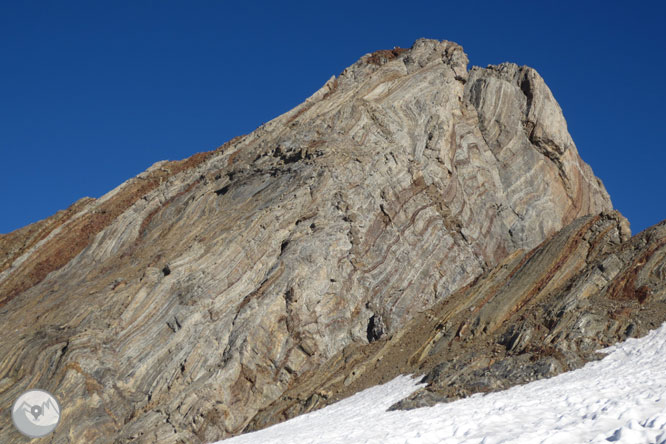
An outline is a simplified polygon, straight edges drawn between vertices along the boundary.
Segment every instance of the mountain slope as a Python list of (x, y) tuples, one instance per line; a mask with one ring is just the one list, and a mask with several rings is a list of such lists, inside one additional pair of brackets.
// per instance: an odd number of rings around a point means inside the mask
[(629, 239), (627, 221), (617, 211), (578, 219), (531, 251), (517, 251), (474, 282), (427, 310), (414, 316), (404, 327), (387, 338), (366, 345), (352, 344), (315, 371), (303, 376), (278, 400), (255, 416), (247, 430), (255, 430), (342, 399), (363, 389), (387, 382), (402, 374), (424, 375), (422, 381), (428, 385), (395, 405), (396, 409), (414, 408), (455, 400), (475, 393), (495, 391), (579, 368), (585, 363), (599, 358), (598, 350), (633, 336), (642, 336), (666, 321), (666, 221)]
[[(57, 395), (63, 410), (63, 418), (53, 442), (206, 442), (241, 432), (256, 414), (273, 403), (303, 375), (315, 371), (349, 344), (365, 344), (397, 332), (417, 313), (448, 297), (520, 249), (528, 250), (579, 217), (613, 209), (603, 185), (579, 157), (560, 110), (544, 82), (533, 69), (509, 64), (467, 71), (467, 59), (460, 45), (419, 39), (410, 50), (394, 49), (364, 56), (295, 109), (216, 150), (178, 162), (159, 163), (99, 199), (82, 201), (72, 211), (0, 239), (5, 268), (0, 273), (0, 321), (8, 327), (0, 348), (0, 401), (7, 406), (23, 390), (37, 385)], [(0, 438), (6, 443), (19, 438), (8, 424), (0, 422)]]

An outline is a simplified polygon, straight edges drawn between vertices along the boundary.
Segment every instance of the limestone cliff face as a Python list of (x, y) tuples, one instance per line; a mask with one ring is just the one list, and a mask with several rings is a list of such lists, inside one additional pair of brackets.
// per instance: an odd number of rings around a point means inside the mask
[[(409, 50), (394, 49), (364, 56), (295, 109), (215, 150), (178, 162), (161, 162), (97, 200), (86, 200), (52, 218), (0, 238), (0, 321), (5, 328), (0, 347), (0, 399), (3, 409), (28, 387), (42, 387), (60, 399), (64, 416), (51, 442), (206, 442), (241, 432), (257, 413), (273, 403), (302, 376), (314, 371), (351, 344), (365, 344), (398, 332), (415, 314), (444, 300), (519, 249), (528, 250), (579, 217), (613, 209), (604, 187), (580, 158), (555, 99), (535, 70), (510, 64), (467, 70), (467, 59), (460, 45), (421, 39)], [(0, 418), (0, 441), (19, 441), (5, 414)]]

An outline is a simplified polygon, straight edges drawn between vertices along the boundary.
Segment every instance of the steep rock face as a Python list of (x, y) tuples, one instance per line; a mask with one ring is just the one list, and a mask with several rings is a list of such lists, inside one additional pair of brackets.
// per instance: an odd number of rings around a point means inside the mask
[[(180, 162), (160, 163), (99, 199), (80, 203), (76, 210), (41, 224), (38, 237), (23, 234), (0, 238), (0, 249), (8, 258), (0, 275), (0, 320), (6, 327), (0, 350), (0, 401), (7, 406), (26, 388), (39, 386), (56, 394), (64, 412), (52, 442), (206, 442), (241, 432), (256, 413), (277, 400), (299, 377), (315, 370), (350, 344), (375, 343), (399, 330), (417, 313), (445, 299), (518, 249), (529, 249), (578, 217), (612, 209), (608, 194), (576, 152), (560, 110), (547, 87), (534, 70), (509, 64), (467, 71), (467, 59), (460, 45), (421, 39), (409, 50), (382, 51), (365, 56), (295, 109), (214, 151)], [(5, 443), (19, 438), (2, 415), (0, 438)]]
[(474, 282), (427, 310), (414, 316), (404, 327), (387, 338), (368, 344), (351, 344), (315, 371), (301, 376), (281, 398), (255, 416), (247, 429), (254, 430), (324, 406), (368, 387), (386, 382), (401, 374), (421, 374), (428, 385), (392, 408), (415, 408), (458, 399), (472, 394), (499, 390), (578, 368), (585, 363), (602, 357), (596, 351), (630, 337), (642, 336), (666, 321), (666, 220), (629, 240), (628, 222), (617, 212), (579, 218), (531, 251), (516, 251)]

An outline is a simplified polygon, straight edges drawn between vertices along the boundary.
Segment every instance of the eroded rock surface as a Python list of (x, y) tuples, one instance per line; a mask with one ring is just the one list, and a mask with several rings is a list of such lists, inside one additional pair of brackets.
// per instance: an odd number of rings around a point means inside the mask
[(415, 408), (453, 400), (473, 394), (499, 390), (575, 369), (602, 356), (596, 351), (630, 337), (642, 336), (666, 321), (666, 221), (630, 239), (627, 221), (616, 212), (580, 218), (531, 251), (517, 251), (507, 257), (496, 267), (453, 295), (414, 317), (402, 328), (389, 337), (367, 345), (352, 344), (315, 371), (303, 376), (278, 400), (255, 416), (247, 430), (254, 430), (326, 405), (368, 387), (388, 381), (400, 374), (422, 374), (427, 385), (392, 408)]
[[(467, 71), (467, 57), (456, 43), (418, 40), (410, 50), (383, 51), (364, 56), (295, 109), (216, 150), (179, 162), (161, 162), (99, 199), (82, 201), (72, 211), (17, 234), (0, 237), (0, 321), (4, 327), (0, 350), (0, 405), (7, 406), (25, 389), (38, 386), (55, 394), (62, 403), (62, 420), (50, 443), (165, 442), (210, 442), (243, 431), (296, 384), (350, 347), (381, 346), (420, 312), (451, 297), (483, 273), (501, 263), (512, 267), (519, 256), (579, 217), (612, 210), (607, 192), (575, 150), (560, 109), (546, 85), (533, 69), (509, 64)], [(495, 312), (479, 308), (479, 325), (469, 325), (470, 333), (502, 325)], [(4, 413), (0, 418), (0, 442), (16, 442), (20, 439)]]

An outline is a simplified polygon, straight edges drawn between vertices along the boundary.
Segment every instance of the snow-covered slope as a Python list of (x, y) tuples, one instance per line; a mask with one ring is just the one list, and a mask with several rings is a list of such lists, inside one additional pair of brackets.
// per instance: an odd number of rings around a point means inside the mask
[(403, 411), (387, 411), (388, 407), (419, 388), (418, 380), (407, 376), (401, 376), (386, 384), (369, 389), (328, 407), (260, 431), (221, 441), (225, 444), (256, 444), (260, 443), (291, 444), (319, 443), (334, 444), (368, 443), (396, 444), (455, 443), (563, 443), (666, 443), (666, 324), (639, 339), (632, 339), (604, 350), (608, 355), (600, 361), (590, 363), (581, 369), (500, 392), (482, 395), (432, 407)]

